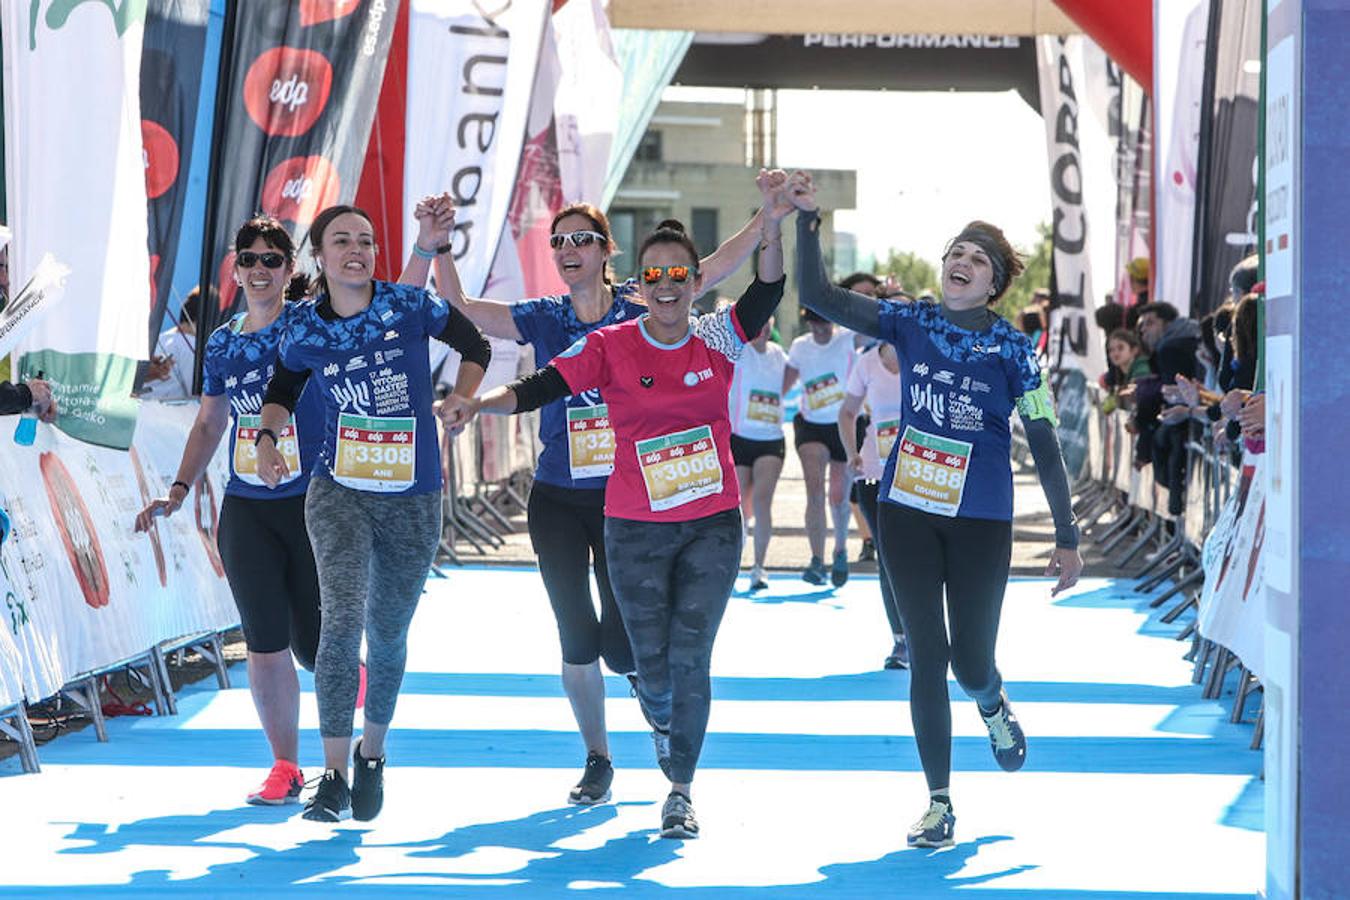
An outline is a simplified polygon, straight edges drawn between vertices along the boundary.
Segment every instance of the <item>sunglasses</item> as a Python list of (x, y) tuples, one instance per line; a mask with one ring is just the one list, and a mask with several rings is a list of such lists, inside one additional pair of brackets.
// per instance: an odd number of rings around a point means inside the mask
[(253, 267), (260, 262), (268, 269), (277, 269), (282, 267), (286, 260), (284, 254), (277, 252), (269, 252), (257, 253), (253, 251), (242, 251), (236, 254), (236, 262), (239, 267), (247, 269)]
[(671, 281), (677, 283), (682, 283), (688, 280), (692, 275), (696, 274), (693, 268), (687, 265), (671, 265), (669, 266), (650, 266), (642, 268), (642, 278), (645, 284), (654, 284), (660, 281), (663, 275), (668, 276)]
[(549, 242), (552, 249), (557, 250), (569, 244), (578, 248), (588, 246), (594, 243), (606, 243), (606, 236), (594, 231), (583, 230), (579, 231), (551, 235)]

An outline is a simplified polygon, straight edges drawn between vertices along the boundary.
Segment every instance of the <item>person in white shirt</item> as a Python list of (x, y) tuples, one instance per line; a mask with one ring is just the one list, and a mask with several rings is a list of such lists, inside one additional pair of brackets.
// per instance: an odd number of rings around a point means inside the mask
[(177, 324), (161, 333), (144, 382), (139, 397), (161, 401), (191, 398), (196, 348), (196, 324), (200, 311), (200, 290), (195, 288), (184, 300), (179, 313)]
[(737, 361), (730, 394), (731, 448), (744, 502), (753, 514), (754, 564), (752, 568), (750, 590), (755, 591), (767, 588), (765, 559), (773, 528), (771, 508), (773, 498), (785, 458), (782, 391), (788, 358), (781, 346), (769, 340), (774, 324), (772, 317), (747, 346)]
[[(862, 353), (849, 378), (845, 398), (838, 415), (838, 427), (841, 438), (851, 449), (848, 469), (858, 496), (858, 504), (871, 530), (875, 533), (877, 517), (878, 488), (886, 461), (898, 435), (902, 401), (899, 363), (893, 345), (882, 343)], [(902, 669), (908, 666), (908, 654), (903, 627), (890, 578), (883, 556), (877, 555), (878, 571), (884, 607), (894, 642), (892, 651), (884, 662), (884, 669)], [(860, 448), (854, 442), (860, 418), (859, 412), (865, 405), (871, 413)]]
[[(812, 557), (802, 576), (809, 584), (822, 585), (829, 579), (837, 588), (845, 583), (849, 574), (846, 544), (850, 513), (844, 466), (849, 456), (838, 434), (837, 416), (844, 399), (844, 389), (854, 361), (854, 337), (851, 331), (836, 328), (832, 323), (803, 308), (802, 317), (809, 330), (791, 344), (781, 392), (784, 396), (800, 377), (803, 389), (799, 410), (793, 421), (795, 446), (802, 466), (807, 493), (805, 524)], [(825, 545), (827, 502), (833, 516), (834, 551), (831, 569), (827, 571), (823, 561)]]

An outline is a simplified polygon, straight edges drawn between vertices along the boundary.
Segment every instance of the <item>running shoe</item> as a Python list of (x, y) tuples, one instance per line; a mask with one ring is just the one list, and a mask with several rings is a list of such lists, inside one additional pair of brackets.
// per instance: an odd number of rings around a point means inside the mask
[(825, 584), (828, 578), (828, 573), (822, 560), (818, 557), (813, 556), (809, 565), (804, 569), (801, 577), (805, 581), (813, 585), (821, 585)]
[(351, 792), (342, 774), (335, 769), (326, 769), (315, 792), (306, 803), (302, 817), (307, 820), (323, 822), (338, 822), (351, 806)]
[(909, 657), (906, 638), (902, 635), (895, 643), (891, 652), (884, 661), (884, 669), (891, 670), (898, 670), (907, 669), (909, 664)]
[(583, 775), (580, 781), (569, 793), (568, 802), (574, 805), (592, 805), (608, 801), (611, 796), (611, 786), (614, 772), (610, 759), (592, 751), (587, 758)]
[(956, 820), (949, 802), (932, 798), (928, 810), (910, 829), (907, 840), (909, 846), (919, 848), (938, 848), (950, 846), (954, 843), (954, 826)]
[(360, 755), (361, 740), (354, 745), (352, 754), (353, 772), (350, 794), (353, 819), (360, 821), (369, 821), (375, 818), (381, 810), (383, 801), (383, 772), (386, 760), (385, 755), (373, 760)]
[(762, 568), (757, 566), (752, 568), (750, 575), (750, 585), (749, 589), (753, 592), (767, 589), (768, 585), (766, 571)]
[(629, 681), (632, 696), (638, 699), (640, 709), (644, 718), (652, 730), (651, 734), (655, 753), (659, 767), (669, 780), (670, 776), (670, 739), (668, 726), (658, 724), (645, 705), (638, 690), (638, 682), (636, 673), (627, 673), (626, 677)]
[(247, 803), (254, 805), (283, 805), (297, 802), (304, 784), (301, 771), (297, 765), (291, 761), (278, 759), (260, 788), (247, 796)]
[(681, 839), (694, 839), (698, 837), (699, 827), (695, 817), (690, 799), (677, 791), (672, 791), (663, 804), (661, 834), (662, 838)]
[(858, 562), (868, 562), (875, 561), (876, 557), (876, 550), (874, 542), (870, 537), (863, 540)]
[(834, 587), (841, 587), (847, 582), (849, 575), (849, 563), (846, 550), (840, 550), (835, 553), (832, 566), (830, 570), (830, 578)]
[(996, 760), (1002, 769), (1010, 772), (1019, 770), (1025, 763), (1027, 744), (1024, 733), (1016, 717), (1011, 710), (1006, 693), (1001, 690), (1001, 701), (999, 709), (994, 713), (987, 715), (981, 710), (981, 716), (989, 733), (992, 750)]

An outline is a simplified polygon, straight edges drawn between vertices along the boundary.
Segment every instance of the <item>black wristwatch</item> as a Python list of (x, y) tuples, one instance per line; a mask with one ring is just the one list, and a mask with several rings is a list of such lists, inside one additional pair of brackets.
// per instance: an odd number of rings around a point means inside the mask
[(275, 447), (278, 443), (277, 435), (271, 428), (260, 428), (255, 438), (255, 448), (264, 436), (267, 436), (271, 438)]
[(448, 242), (435, 247), (435, 255), (441, 255), (452, 252), (453, 248), (453, 244)]
[(186, 494), (191, 494), (191, 487), (185, 482), (180, 480), (176, 480), (171, 483), (170, 491), (175, 487), (182, 486)]

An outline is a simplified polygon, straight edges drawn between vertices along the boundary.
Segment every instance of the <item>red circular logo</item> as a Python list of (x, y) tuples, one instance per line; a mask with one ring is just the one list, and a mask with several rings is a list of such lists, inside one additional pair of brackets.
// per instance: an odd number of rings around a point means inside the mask
[(323, 112), (332, 87), (333, 72), (329, 61), (319, 52), (285, 47), (277, 47), (260, 54), (250, 67), (246, 75), (243, 88), (244, 105), (251, 119), (270, 136), (295, 136), (303, 134), (311, 128)]
[(324, 22), (342, 18), (352, 13), (360, 4), (360, 0), (300, 0), (299, 7), (302, 28)]
[(95, 524), (72, 477), (54, 452), (44, 452), (39, 456), (40, 469), (45, 483), (47, 496), (69, 561), (87, 605), (97, 609), (109, 605), (111, 585)]
[(142, 120), (143, 158), (147, 197), (152, 200), (164, 194), (176, 182), (179, 166), (179, 151), (176, 142), (166, 129), (157, 123), (149, 120)]
[(232, 308), (237, 293), (240, 287), (234, 278), (235, 251), (231, 249), (225, 254), (218, 272), (219, 298), (219, 311), (223, 313)]
[(336, 168), (324, 156), (292, 157), (275, 166), (268, 174), (263, 184), (261, 194), (261, 209), (279, 219), (293, 222), (302, 228), (309, 225), (321, 210), (338, 202), (340, 191), (340, 180)]

